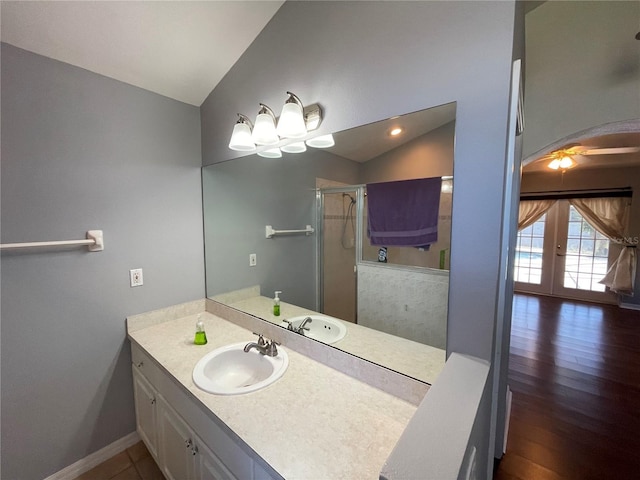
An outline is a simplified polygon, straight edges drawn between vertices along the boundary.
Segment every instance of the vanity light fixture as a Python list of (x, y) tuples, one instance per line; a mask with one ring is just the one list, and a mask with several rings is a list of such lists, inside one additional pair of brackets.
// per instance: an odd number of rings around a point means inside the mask
[(238, 151), (254, 151), (256, 148), (255, 144), (252, 139), (252, 130), (253, 126), (249, 118), (242, 114), (238, 113), (238, 121), (234, 126), (232, 135), (230, 140), (229, 147), (230, 149)]
[(307, 145), (314, 148), (327, 148), (331, 147), (335, 145), (335, 141), (332, 134), (328, 134), (312, 138), (306, 141)]
[(308, 133), (305, 121), (303, 104), (297, 96), (291, 92), (286, 92), (289, 97), (285, 102), (278, 122), (277, 133), (281, 138), (299, 138), (303, 137)]
[(276, 118), (274, 112), (269, 107), (264, 104), (260, 103), (260, 109), (256, 118), (255, 125), (252, 134), (252, 138), (255, 144), (260, 145), (273, 145), (279, 142), (280, 140), (276, 132)]
[(282, 154), (280, 148), (276, 147), (276, 148), (267, 149), (262, 151), (257, 152), (258, 155), (265, 158), (281, 158)]
[[(306, 146), (302, 140), (310, 132), (317, 129), (322, 121), (322, 112), (320, 106), (316, 104), (305, 107), (297, 96), (291, 92), (287, 92), (288, 96), (279, 119), (276, 119), (274, 112), (266, 105), (260, 102), (260, 109), (253, 125), (246, 115), (238, 114), (239, 118), (233, 130), (229, 145), (229, 149), (245, 152), (252, 152), (258, 149), (262, 157), (277, 158), (281, 156), (281, 151), (292, 153), (300, 153), (306, 151)], [(327, 143), (326, 136), (318, 137), (318, 142)], [(270, 147), (276, 145), (280, 148), (258, 148), (263, 146)], [(326, 148), (332, 145), (318, 146), (315, 148)]]
[(574, 167), (578, 163), (569, 156), (565, 154), (565, 156), (554, 158), (548, 165), (549, 168), (555, 170), (562, 169), (563, 171)]

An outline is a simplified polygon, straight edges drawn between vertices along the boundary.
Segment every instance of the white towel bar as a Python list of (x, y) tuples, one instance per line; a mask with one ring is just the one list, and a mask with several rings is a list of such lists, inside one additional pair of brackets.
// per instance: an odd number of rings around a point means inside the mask
[(53, 241), (16, 243), (0, 244), (0, 250), (2, 250), (36, 248), (46, 247), (67, 246), (74, 246), (76, 245), (87, 246), (89, 251), (94, 252), (104, 250), (104, 245), (103, 230), (91, 230), (86, 233), (87, 239), (85, 240)]
[(271, 238), (274, 236), (280, 235), (295, 234), (299, 234), (303, 233), (308, 236), (312, 234), (315, 230), (310, 225), (306, 225), (306, 229), (294, 230), (277, 230), (273, 229), (271, 225), (267, 225), (265, 229), (266, 238)]

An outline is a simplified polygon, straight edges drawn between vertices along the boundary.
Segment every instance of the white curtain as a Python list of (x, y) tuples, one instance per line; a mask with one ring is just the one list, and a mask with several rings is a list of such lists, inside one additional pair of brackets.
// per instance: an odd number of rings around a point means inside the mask
[(555, 204), (556, 200), (554, 199), (543, 199), (541, 200), (521, 200), (519, 206), (518, 231), (519, 231), (533, 224)]
[(629, 199), (624, 197), (615, 197), (613, 198), (582, 198), (570, 199), (569, 201), (584, 218), (588, 223), (611, 241), (624, 247), (616, 260), (610, 267), (605, 276), (599, 283), (606, 285), (615, 293), (629, 295), (633, 295), (637, 259), (635, 246), (625, 242), (625, 234), (628, 222), (629, 210)]

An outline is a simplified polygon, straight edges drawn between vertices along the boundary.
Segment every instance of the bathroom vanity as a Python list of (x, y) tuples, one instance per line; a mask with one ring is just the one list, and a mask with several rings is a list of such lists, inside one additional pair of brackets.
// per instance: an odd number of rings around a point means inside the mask
[[(137, 430), (166, 477), (170, 479), (305, 479), (314, 478), (377, 479), (384, 464), (416, 410), (416, 405), (347, 375), (288, 347), (287, 338), (295, 344), (299, 336), (273, 325), (273, 329), (289, 357), (289, 365), (284, 375), (272, 384), (260, 390), (240, 395), (214, 395), (200, 389), (193, 383), (192, 374), (195, 365), (205, 354), (226, 345), (257, 340), (252, 331), (206, 311), (207, 303), (203, 300), (127, 318), (128, 335), (131, 339)], [(205, 325), (208, 341), (206, 345), (194, 345), (193, 340), (198, 313)]]

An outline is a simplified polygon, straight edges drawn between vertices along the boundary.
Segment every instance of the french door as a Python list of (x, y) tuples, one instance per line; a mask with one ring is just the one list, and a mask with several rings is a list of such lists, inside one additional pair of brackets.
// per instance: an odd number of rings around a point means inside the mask
[(593, 228), (567, 200), (558, 200), (550, 210), (534, 224), (518, 232), (514, 275), (515, 283), (515, 290), (604, 303), (617, 303), (617, 297), (599, 282), (604, 276), (611, 262), (617, 255), (618, 251), (613, 251), (608, 239)]

